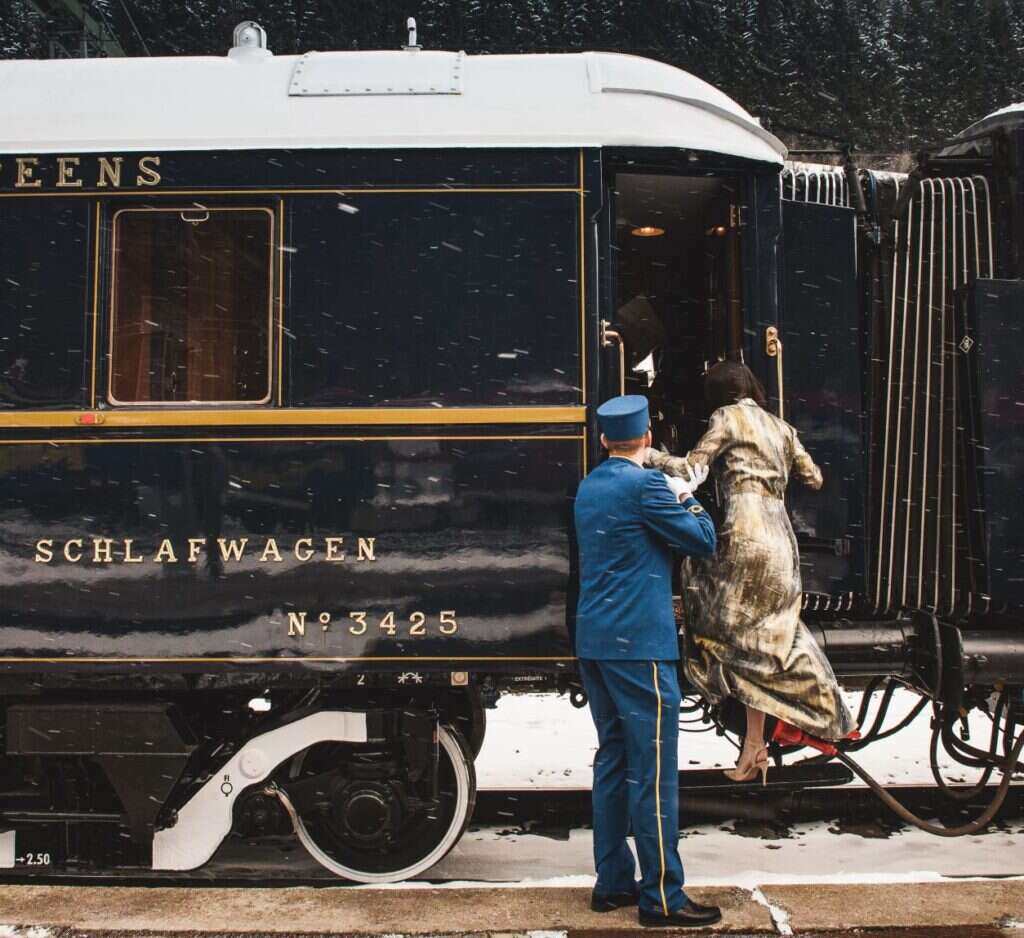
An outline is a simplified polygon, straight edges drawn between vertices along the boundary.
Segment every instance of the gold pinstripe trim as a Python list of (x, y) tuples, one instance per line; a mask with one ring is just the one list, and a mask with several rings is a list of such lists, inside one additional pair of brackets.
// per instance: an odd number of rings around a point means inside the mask
[(94, 255), (92, 321), (92, 332), (90, 360), (91, 379), (90, 390), (90, 407), (96, 407), (98, 337), (98, 320), (101, 260), (100, 253), (101, 229), (101, 207), (99, 201), (95, 204), (94, 249)]
[(661, 734), (662, 704), (658, 680), (657, 662), (652, 662), (654, 688), (657, 700), (656, 749), (656, 782), (655, 786), (656, 812), (660, 865), (660, 872), (659, 887), (664, 914), (667, 918), (669, 912), (664, 887), (664, 882), (666, 871), (663, 835), (660, 793), (661, 777)]
[[(587, 401), (587, 360), (588, 354), (586, 320), (586, 273), (585, 254), (586, 250), (585, 225), (584, 151), (581, 147), (579, 151), (578, 182), (580, 239), (579, 248), (579, 284), (580, 306), (580, 333), (579, 337), (580, 357), (580, 377), (581, 399), (585, 409)], [(588, 448), (585, 436), (582, 446), (582, 477), (588, 475)]]
[(367, 656), (345, 657), (302, 656), (274, 657), (112, 657), (44, 657), (38, 658), (0, 657), (0, 664), (25, 663), (111, 663), (293, 663), (297, 662), (342, 663), (366, 661), (370, 662), (445, 661), (472, 662), (572, 662), (578, 660), (574, 657), (529, 656), (525, 657), (482, 656), (453, 657), (449, 656)]
[(284, 233), (284, 200), (279, 198), (277, 207), (278, 225), (278, 246), (277, 283), (277, 366), (277, 403), (279, 407), (283, 404), (283, 354), (284, 332), (284, 254), (285, 250)]
[(527, 435), (505, 434), (479, 435), (406, 435), (402, 436), (369, 434), (344, 436), (332, 435), (315, 436), (227, 437), (111, 437), (9, 439), (0, 438), (0, 445), (75, 445), (133, 443), (286, 443), (344, 442), (401, 441), (449, 441), (476, 440), (511, 441), (586, 440), (582, 435)]
[(62, 411), (25, 411), (0, 413), (0, 428), (98, 428), (240, 426), (402, 426), (492, 424), (583, 424), (587, 416), (583, 406), (484, 407), (430, 407), (260, 408), (246, 409), (202, 408), (187, 409), (178, 405), (175, 409), (144, 410)]
[(471, 187), (347, 188), (339, 186), (331, 188), (287, 188), (179, 189), (136, 189), (65, 191), (0, 192), (0, 198), (36, 198), (55, 197), (59, 198), (90, 197), (94, 198), (131, 197), (150, 199), (155, 196), (236, 195), (267, 194), (272, 195), (319, 195), (408, 194), (452, 194), (473, 193), (500, 194), (575, 193), (579, 191), (579, 186), (545, 186), (524, 188), (504, 187)]
[(580, 148), (579, 155), (579, 226), (580, 230), (579, 239), (579, 270), (580, 324), (580, 335), (579, 339), (581, 351), (580, 367), (581, 373), (581, 398), (584, 404), (587, 400), (586, 339), (586, 276), (585, 253), (586, 248), (585, 229), (584, 156), (584, 151)]

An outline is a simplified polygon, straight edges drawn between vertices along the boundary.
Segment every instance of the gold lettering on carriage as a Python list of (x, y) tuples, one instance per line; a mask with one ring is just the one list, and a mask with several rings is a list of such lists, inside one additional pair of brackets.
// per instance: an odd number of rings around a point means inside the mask
[(301, 537), (290, 540), (275, 537), (255, 538), (196, 537), (168, 538), (142, 544), (137, 538), (79, 537), (64, 540), (45, 538), (37, 540), (34, 545), (34, 559), (35, 563), (104, 564), (196, 564), (205, 558), (214, 558), (225, 564), (252, 561), (259, 563), (284, 563), (288, 560), (303, 563), (319, 560), (335, 563), (352, 562), (372, 562), (376, 560), (376, 537), (346, 536)]
[(161, 157), (157, 155), (146, 155), (135, 157), (88, 155), (84, 156), (16, 156), (0, 160), (0, 185), (17, 189), (118, 188), (150, 188), (158, 186), (162, 180), (160, 169)]

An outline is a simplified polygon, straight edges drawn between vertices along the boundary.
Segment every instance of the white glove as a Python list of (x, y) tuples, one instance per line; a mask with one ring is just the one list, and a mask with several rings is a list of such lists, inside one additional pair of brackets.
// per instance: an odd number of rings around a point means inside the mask
[(679, 500), (692, 496), (694, 491), (702, 485), (707, 478), (709, 473), (708, 465), (700, 464), (693, 466), (686, 462), (685, 469), (687, 475), (680, 477), (666, 475), (666, 480), (670, 488)]

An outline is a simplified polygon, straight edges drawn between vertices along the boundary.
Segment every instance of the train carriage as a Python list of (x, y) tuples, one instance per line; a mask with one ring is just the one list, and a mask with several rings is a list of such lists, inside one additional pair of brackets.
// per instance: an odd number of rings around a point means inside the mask
[(209, 861), (232, 830), (255, 834), (290, 829), (326, 870), (366, 883), (402, 879), (426, 870), (457, 842), (473, 810), (473, 756), (484, 735), (484, 706), (510, 687), (573, 688), (574, 543), (571, 524), (574, 487), (602, 455), (592, 420), (596, 403), (625, 389), (650, 396), (659, 444), (685, 448), (703, 427), (702, 377), (709, 363), (728, 356), (750, 361), (826, 469), (827, 497), (791, 505), (805, 561), (808, 615), (840, 676), (906, 681), (941, 705), (960, 704), (936, 684), (1012, 687), (999, 700), (1008, 733), (1019, 716), (1020, 630), (971, 624), (997, 663), (967, 678), (950, 636), (970, 644), (957, 619), (921, 602), (878, 603), (878, 530), (894, 497), (878, 483), (896, 457), (878, 456), (880, 386), (875, 352), (893, 252), (878, 235), (901, 206), (851, 208), (851, 191), (890, 181), (785, 164), (785, 147), (731, 99), (691, 75), (645, 59), (601, 53), (476, 57), (409, 46), (395, 51), (273, 56), (258, 25), (242, 24), (227, 57), (2, 63), (4, 133), (0, 150), (0, 866), (17, 871), (194, 870)]
[(303, 842), (328, 869), (365, 881), (406, 877), (432, 864), (457, 840), (473, 806), (471, 754), (483, 734), (481, 697), (530, 680), (566, 687), (572, 675), (572, 492), (600, 451), (590, 426), (594, 403), (634, 378), (612, 341), (635, 343), (655, 326), (650, 303), (672, 303), (685, 405), (665, 435), (693, 429), (703, 365), (741, 344), (743, 311), (774, 303), (770, 253), (782, 145), (726, 96), (689, 75), (644, 59), (604, 54), (475, 57), (410, 47), (392, 52), (272, 56), (257, 25), (244, 25), (226, 58), (2, 63), (6, 130), (0, 160), (0, 263), (4, 280), (0, 376), (3, 559), (0, 615), (5, 721), (0, 865), (46, 855), (57, 870), (130, 865), (182, 871), (206, 863), (230, 828), (289, 813)]

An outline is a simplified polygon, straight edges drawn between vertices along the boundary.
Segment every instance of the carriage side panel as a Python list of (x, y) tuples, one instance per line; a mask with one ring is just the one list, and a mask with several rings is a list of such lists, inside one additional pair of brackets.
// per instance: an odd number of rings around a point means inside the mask
[(26, 251), (11, 254), (13, 267), (31, 274), (42, 319), (34, 340), (50, 370), (30, 375), (60, 407), (49, 411), (40, 396), (0, 415), (0, 659), (7, 666), (196, 667), (275, 664), (308, 667), (470, 670), (476, 667), (558, 669), (571, 660), (571, 498), (585, 470), (583, 156), (579, 150), (458, 152), (167, 153), (139, 158), (139, 169), (94, 155), (63, 159), (83, 181), (72, 199), (57, 191), (56, 158), (31, 157), (39, 188), (25, 193), (0, 178), (0, 212), (17, 220), (20, 204), (42, 213), (43, 237), (67, 252), (64, 278), (32, 267)]
[(863, 325), (858, 307), (854, 213), (846, 206), (784, 200), (783, 207), (783, 260), (780, 273), (780, 331), (784, 346), (786, 418), (799, 430), (802, 440), (824, 473), (822, 492), (809, 492), (796, 485), (790, 488), (788, 499), (801, 553), (801, 570), (805, 592), (812, 607), (846, 609), (853, 595), (864, 592), (864, 489), (866, 469), (863, 420)]
[(554, 426), (511, 438), (479, 433), (343, 438), (138, 441), (130, 439), (8, 445), (0, 486), (0, 521), (4, 533), (0, 569), (0, 645), (5, 663), (106, 659), (174, 664), (291, 661), (311, 667), (377, 663), (429, 668), (471, 658), (563, 658), (569, 655), (565, 619), (572, 489), (578, 476), (581, 442), (570, 432)]

